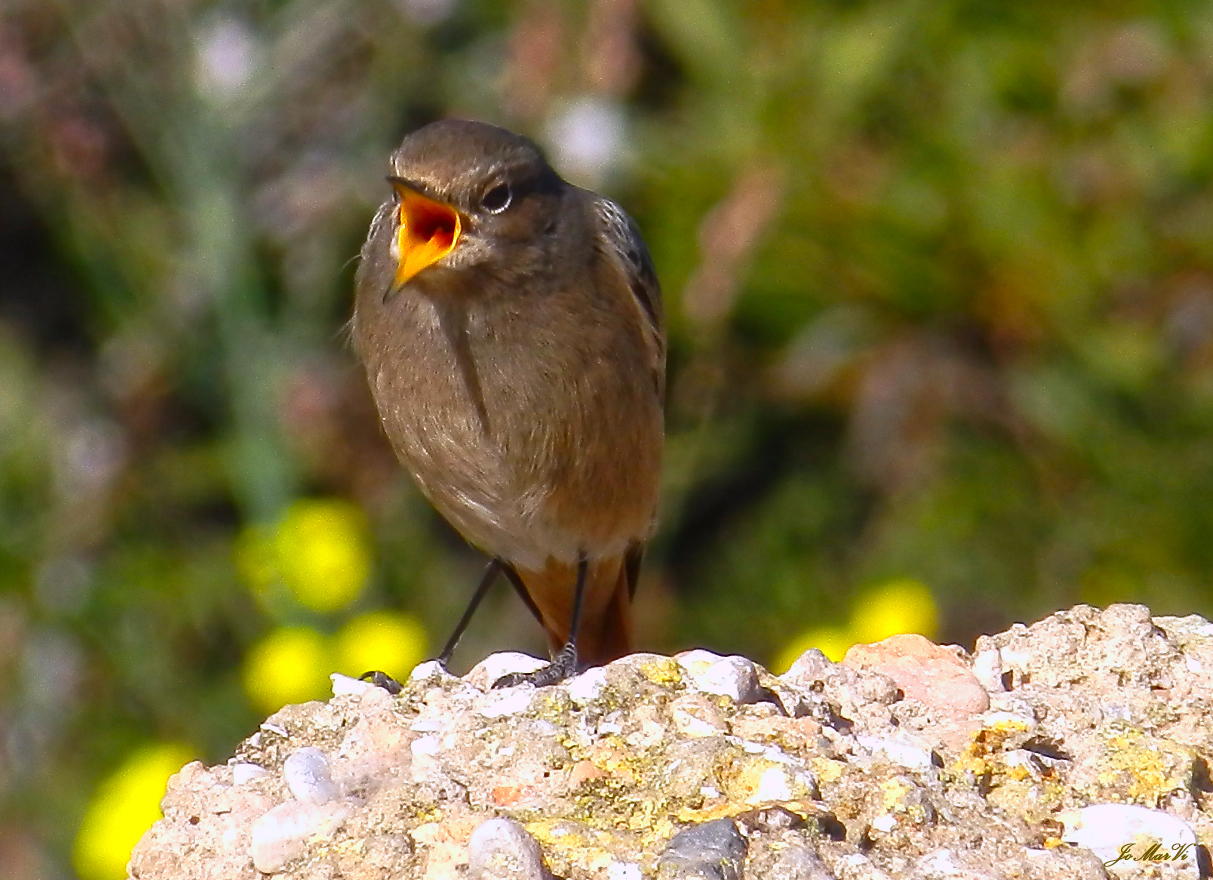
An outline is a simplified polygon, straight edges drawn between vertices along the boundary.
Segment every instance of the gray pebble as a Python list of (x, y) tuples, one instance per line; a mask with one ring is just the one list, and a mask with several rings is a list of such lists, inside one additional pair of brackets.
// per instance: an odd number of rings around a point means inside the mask
[(305, 747), (295, 751), (284, 762), (283, 772), (287, 785), (295, 799), (303, 803), (314, 804), (325, 804), (340, 797), (340, 790), (332, 780), (328, 759), (322, 751), (313, 747)]
[(729, 656), (715, 663), (704, 673), (696, 679), (701, 689), (708, 693), (727, 696), (739, 705), (750, 705), (761, 701), (768, 696), (760, 684), (756, 667), (752, 661), (740, 656)]
[(506, 818), (494, 818), (481, 823), (473, 833), (468, 843), (469, 865), (468, 877), (472, 880), (542, 880), (549, 876), (545, 871), (539, 846), (532, 836), (516, 821)]
[(673, 880), (699, 880), (740, 880), (748, 844), (732, 819), (719, 819), (687, 827), (672, 838), (658, 860), (658, 878)]

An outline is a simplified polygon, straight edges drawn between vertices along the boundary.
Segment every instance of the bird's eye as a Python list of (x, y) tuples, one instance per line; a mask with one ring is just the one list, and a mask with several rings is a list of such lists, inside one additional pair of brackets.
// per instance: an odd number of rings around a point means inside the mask
[(508, 183), (500, 183), (489, 189), (482, 198), (481, 203), (482, 208), (492, 214), (497, 214), (508, 208), (512, 201), (512, 192)]

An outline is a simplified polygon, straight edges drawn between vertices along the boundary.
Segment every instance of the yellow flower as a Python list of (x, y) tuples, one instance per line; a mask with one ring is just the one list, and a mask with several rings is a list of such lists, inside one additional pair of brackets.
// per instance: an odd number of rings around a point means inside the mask
[(243, 673), (245, 688), (252, 704), (260, 710), (272, 712), (289, 703), (295, 703), (324, 698), (330, 690), (329, 675), (333, 668), (330, 646), (327, 639), (317, 631), (306, 627), (278, 627), (250, 649), (245, 659)]
[(362, 511), (352, 503), (337, 499), (304, 499), (293, 503), (277, 529), (276, 544), (278, 560), (285, 581), (300, 602), (307, 607), (319, 611), (332, 611), (342, 608), (359, 597), (369, 576), (371, 555), (368, 528)]
[(385, 611), (362, 614), (350, 620), (338, 633), (335, 640), (335, 652), (338, 670), (350, 675), (358, 675), (370, 670), (381, 670), (397, 677), (404, 676), (427, 656), (428, 644), (425, 631), (416, 619), (407, 615)]
[(99, 784), (78, 828), (73, 851), (74, 866), (81, 880), (120, 880), (126, 876), (126, 866), (131, 850), (142, 834), (161, 816), (160, 805), (168, 778), (194, 757), (192, 749), (180, 743), (161, 743), (143, 747), (132, 753), (121, 766)]
[(937, 631), (937, 607), (930, 589), (921, 582), (910, 578), (897, 578), (878, 584), (861, 595), (853, 613), (850, 629), (855, 643), (876, 642), (895, 634), (916, 633), (931, 638)]
[(272, 607), (274, 586), (284, 585), (297, 602), (310, 609), (323, 612), (335, 611), (348, 605), (360, 596), (367, 582), (371, 567), (371, 542), (365, 516), (355, 504), (339, 499), (300, 499), (293, 503), (275, 527), (254, 525), (246, 528), (236, 541), (235, 560), (241, 575), (265, 604)]

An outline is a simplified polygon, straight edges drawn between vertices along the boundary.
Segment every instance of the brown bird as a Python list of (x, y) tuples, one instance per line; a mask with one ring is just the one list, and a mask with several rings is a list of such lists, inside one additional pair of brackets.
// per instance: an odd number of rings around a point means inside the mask
[(445, 664), (480, 600), (499, 572), (505, 574), (546, 631), (554, 661), (531, 676), (507, 676), (499, 684), (557, 682), (585, 664), (602, 664), (634, 650), (630, 607), (644, 544), (654, 531), (663, 438), (665, 335), (659, 287), (646, 247), (630, 217), (613, 201), (562, 180), (532, 140), (481, 122), (444, 119), (409, 134), (391, 158), (391, 197), (374, 216), (358, 267), (352, 333), (385, 431), (398, 457), (431, 503), (469, 542), (493, 558), (472, 600), (438, 660)]

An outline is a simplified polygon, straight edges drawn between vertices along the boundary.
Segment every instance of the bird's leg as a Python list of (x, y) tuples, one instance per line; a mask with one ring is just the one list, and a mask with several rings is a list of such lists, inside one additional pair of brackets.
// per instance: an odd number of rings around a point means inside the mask
[(573, 607), (568, 638), (566, 642), (548, 665), (530, 673), (511, 673), (500, 678), (493, 683), (493, 688), (509, 687), (526, 683), (539, 687), (558, 683), (577, 673), (578, 663), (576, 641), (579, 629), (586, 586), (588, 565), (586, 555), (582, 552), (578, 561)]
[(477, 608), (501, 571), (503, 566), (501, 560), (494, 558), (489, 563), (466, 609), (436, 660), (445, 669), (459, 641), (466, 630)]
[[(434, 659), (445, 670), (458, 643), (468, 626), (475, 612), (500, 572), (505, 569), (512, 573), (511, 569), (499, 559), (493, 558), (487, 567), (467, 607), (439, 655)], [(360, 678), (385, 689), (394, 694), (401, 693), (402, 685), (392, 677), (378, 670), (364, 672)]]

